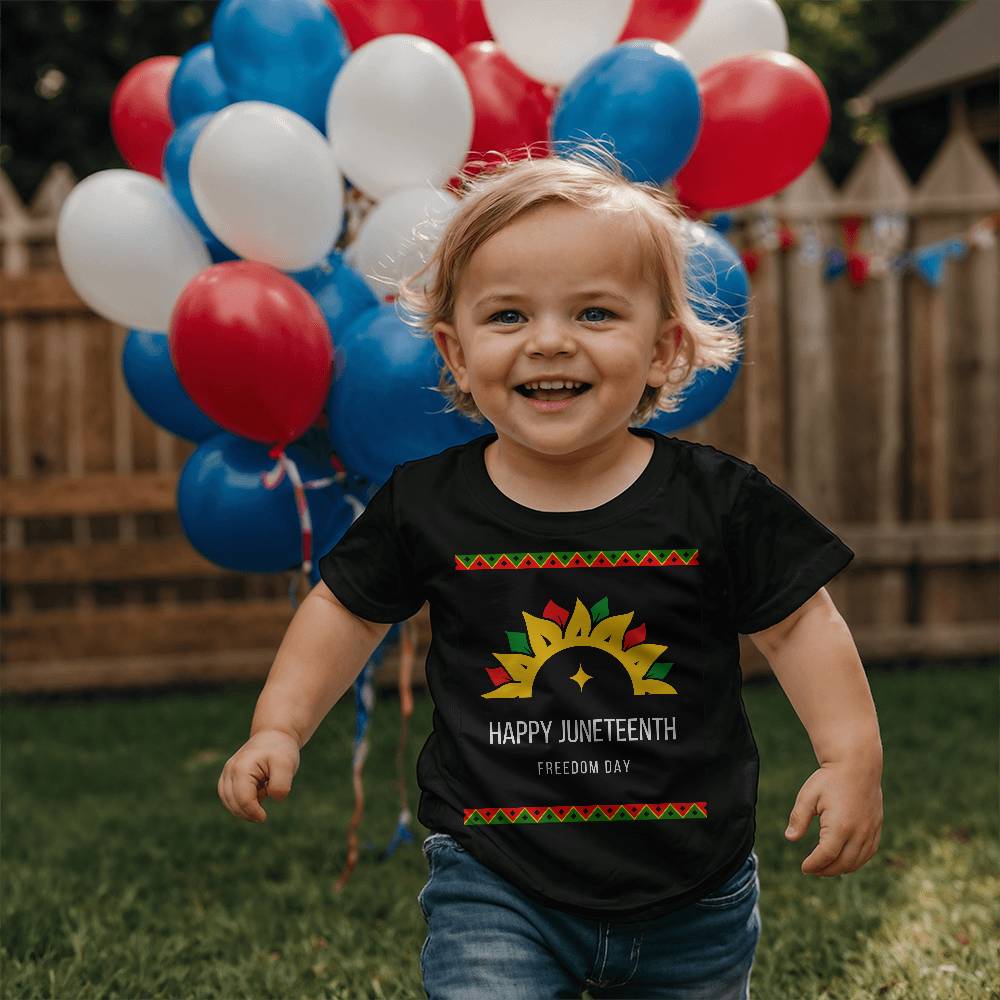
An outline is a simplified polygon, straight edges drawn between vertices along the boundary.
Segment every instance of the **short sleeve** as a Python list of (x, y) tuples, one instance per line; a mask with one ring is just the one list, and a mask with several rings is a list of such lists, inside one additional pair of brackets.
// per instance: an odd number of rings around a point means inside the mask
[(369, 621), (384, 623), (394, 623), (406, 620), (418, 612), (426, 600), (415, 582), (412, 561), (400, 536), (394, 511), (394, 495), (396, 475), (395, 470), (393, 475), (379, 488), (337, 543), (319, 561), (318, 566), (321, 578), (338, 600), (353, 613)]
[(856, 554), (841, 539), (753, 465), (739, 487), (727, 524), (725, 545), (730, 577), (730, 602), (732, 619), (739, 633), (750, 634), (775, 625), (796, 610), (846, 566)]

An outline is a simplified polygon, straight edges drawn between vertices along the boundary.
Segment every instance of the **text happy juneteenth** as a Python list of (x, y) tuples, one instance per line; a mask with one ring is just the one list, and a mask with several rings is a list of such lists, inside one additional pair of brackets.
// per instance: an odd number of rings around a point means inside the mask
[(677, 740), (676, 717), (561, 719), (557, 739), (552, 741), (550, 737), (554, 720), (537, 720), (509, 722), (489, 721), (489, 741), (491, 745), (515, 744), (540, 742), (571, 743), (624, 742), (663, 740)]

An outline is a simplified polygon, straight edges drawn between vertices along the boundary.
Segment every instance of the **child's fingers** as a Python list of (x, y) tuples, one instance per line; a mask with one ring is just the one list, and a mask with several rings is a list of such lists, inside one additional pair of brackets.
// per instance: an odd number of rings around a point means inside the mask
[[(840, 857), (848, 842), (846, 833), (821, 826), (820, 839), (816, 847), (804, 860), (801, 867), (803, 874), (825, 874), (824, 870), (833, 865)], [(839, 872), (829, 872), (837, 875)]]
[(258, 795), (259, 788), (257, 780), (249, 771), (239, 770), (231, 776), (231, 798), (237, 808), (237, 814), (253, 822), (264, 822), (266, 818), (266, 813), (261, 806)]
[(796, 840), (806, 833), (817, 810), (819, 794), (819, 788), (817, 783), (807, 780), (800, 789), (790, 814), (788, 826), (785, 832), (786, 839)]
[(818, 875), (823, 878), (829, 878), (835, 875), (843, 875), (857, 870), (864, 862), (861, 857), (861, 852), (864, 845), (861, 837), (834, 839), (831, 833), (824, 842), (823, 836), (812, 853), (802, 863), (802, 875)]
[(268, 778), (266, 788), (266, 795), (275, 800), (282, 800), (286, 798), (290, 791), (294, 774), (293, 761), (284, 755), (271, 757), (268, 761)]

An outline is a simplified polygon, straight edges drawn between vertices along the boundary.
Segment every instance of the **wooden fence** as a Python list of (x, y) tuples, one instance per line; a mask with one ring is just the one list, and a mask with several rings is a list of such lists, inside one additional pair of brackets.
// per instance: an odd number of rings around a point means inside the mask
[[(839, 191), (817, 164), (777, 197), (734, 212), (733, 243), (758, 252), (743, 369), (727, 401), (709, 419), (678, 433), (749, 459), (841, 534), (858, 556), (829, 589), (850, 623), (864, 660), (990, 656), (997, 648), (1000, 527), (998, 508), (998, 249), (987, 245), (948, 262), (939, 288), (909, 270), (892, 270), (857, 287), (845, 276), (827, 281), (822, 258), (760, 240), (761, 219), (773, 218), (824, 246), (837, 245), (844, 216), (860, 216), (859, 251), (885, 242), (878, 220), (887, 211), (901, 212), (900, 251), (960, 233), (1000, 207), (998, 175), (966, 131), (953, 132), (920, 182), (911, 187), (889, 148), (872, 145)], [(155, 426), (131, 399), (120, 366), (127, 330), (92, 313), (61, 272), (53, 241), (59, 209), (76, 180), (62, 164), (54, 166), (27, 207), (0, 173), (2, 405), (0, 409), (0, 507), (2, 514), (2, 650), (0, 688), (20, 692), (264, 678), (290, 617), (289, 575), (231, 574), (206, 561), (188, 544), (175, 511), (178, 471), (195, 446)], [(744, 669), (749, 675), (768, 668), (749, 640), (743, 639)], [(418, 617), (417, 663), (422, 666), (430, 631), (426, 606)], [(379, 676), (393, 684), (397, 665), (392, 653)]]

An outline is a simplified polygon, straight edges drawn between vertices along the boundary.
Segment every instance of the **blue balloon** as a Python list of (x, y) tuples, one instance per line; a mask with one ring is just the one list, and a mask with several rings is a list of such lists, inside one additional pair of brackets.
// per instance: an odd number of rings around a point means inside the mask
[(551, 118), (551, 137), (561, 157), (570, 154), (580, 142), (611, 139), (615, 154), (635, 182), (650, 182), (659, 186), (672, 177), (691, 156), (701, 125), (701, 101), (696, 80), (675, 48), (651, 39), (633, 39), (608, 49), (586, 64), (562, 91)]
[(214, 237), (205, 239), (205, 243), (214, 264), (234, 260), (241, 260), (241, 257), (219, 241)]
[[(684, 227), (687, 243), (687, 266), (685, 281), (692, 307), (702, 321), (721, 326), (741, 323), (746, 316), (750, 299), (750, 281), (739, 253), (716, 229), (703, 223), (687, 222)], [(646, 425), (663, 433), (689, 426), (706, 417), (720, 405), (729, 393), (742, 366), (742, 350), (739, 359), (728, 369), (709, 370), (700, 368), (682, 395), (679, 409), (671, 413), (658, 412)]]
[(721, 369), (714, 371), (699, 368), (692, 382), (685, 390), (678, 410), (670, 413), (660, 411), (644, 425), (664, 433), (689, 426), (706, 417), (720, 405), (729, 393), (742, 367), (742, 352), (739, 358), (729, 369)]
[(177, 128), (170, 138), (165, 149), (163, 165), (165, 182), (180, 207), (200, 232), (214, 263), (230, 260), (240, 260), (239, 256), (218, 239), (201, 216), (191, 192), (189, 171), (191, 155), (197, 139), (215, 112), (208, 112), (191, 118)]
[(708, 222), (711, 225), (722, 235), (726, 235), (732, 227), (734, 221), (730, 213), (721, 212), (714, 215)]
[(725, 325), (742, 322), (747, 313), (750, 300), (750, 280), (741, 256), (728, 240), (711, 226), (696, 222), (686, 222), (685, 228), (688, 244), (687, 267), (685, 277), (691, 303), (700, 319), (716, 325)]
[(347, 467), (379, 485), (386, 481), (399, 462), (431, 455), (453, 445), (463, 443), (493, 430), (491, 423), (477, 423), (455, 411), (443, 412), (447, 402), (437, 390), (439, 378), (439, 354), (432, 340), (419, 335), (400, 319), (392, 302), (367, 311), (346, 330), (340, 341), (340, 355), (327, 405), (331, 446)]
[[(260, 475), (275, 467), (267, 446), (224, 432), (204, 440), (186, 461), (178, 480), (177, 507), (183, 529), (194, 548), (209, 560), (227, 569), (248, 572), (277, 572), (296, 568), (302, 564), (302, 537), (292, 486), (286, 474), (274, 489), (267, 489)], [(334, 545), (353, 522), (354, 508), (336, 482), (326, 487), (305, 490), (313, 531), (312, 553), (314, 561)], [(331, 476), (333, 470), (293, 444), (285, 450), (295, 463), (303, 481)]]
[(190, 398), (180, 382), (169, 353), (169, 339), (167, 334), (133, 329), (129, 333), (122, 353), (122, 365), (125, 381), (135, 401), (153, 422), (174, 434), (192, 441), (201, 441), (220, 432), (222, 428), (201, 411)]
[(342, 333), (362, 314), (379, 305), (378, 300), (362, 277), (343, 261), (343, 255), (335, 249), (324, 262), (312, 268), (297, 272), (290, 272), (290, 276), (302, 285), (313, 297), (319, 306), (327, 322), (335, 347)]
[(261, 100), (289, 108), (304, 117), (325, 134), (328, 97), (335, 78), (351, 50), (338, 21), (324, 0), (222, 0), (213, 17), (212, 38), (218, 70), (234, 100)]
[(208, 41), (193, 47), (181, 58), (171, 83), (168, 98), (170, 114), (176, 128), (195, 116), (205, 113), (212, 113), (230, 104), (232, 99), (217, 69), (213, 46)]
[(190, 220), (194, 223), (205, 240), (211, 239), (219, 242), (198, 211), (190, 186), (189, 169), (191, 156), (197, 139), (212, 117), (212, 113), (204, 113), (188, 120), (182, 125), (178, 126), (170, 138), (165, 149), (163, 162), (164, 178), (174, 198)]

